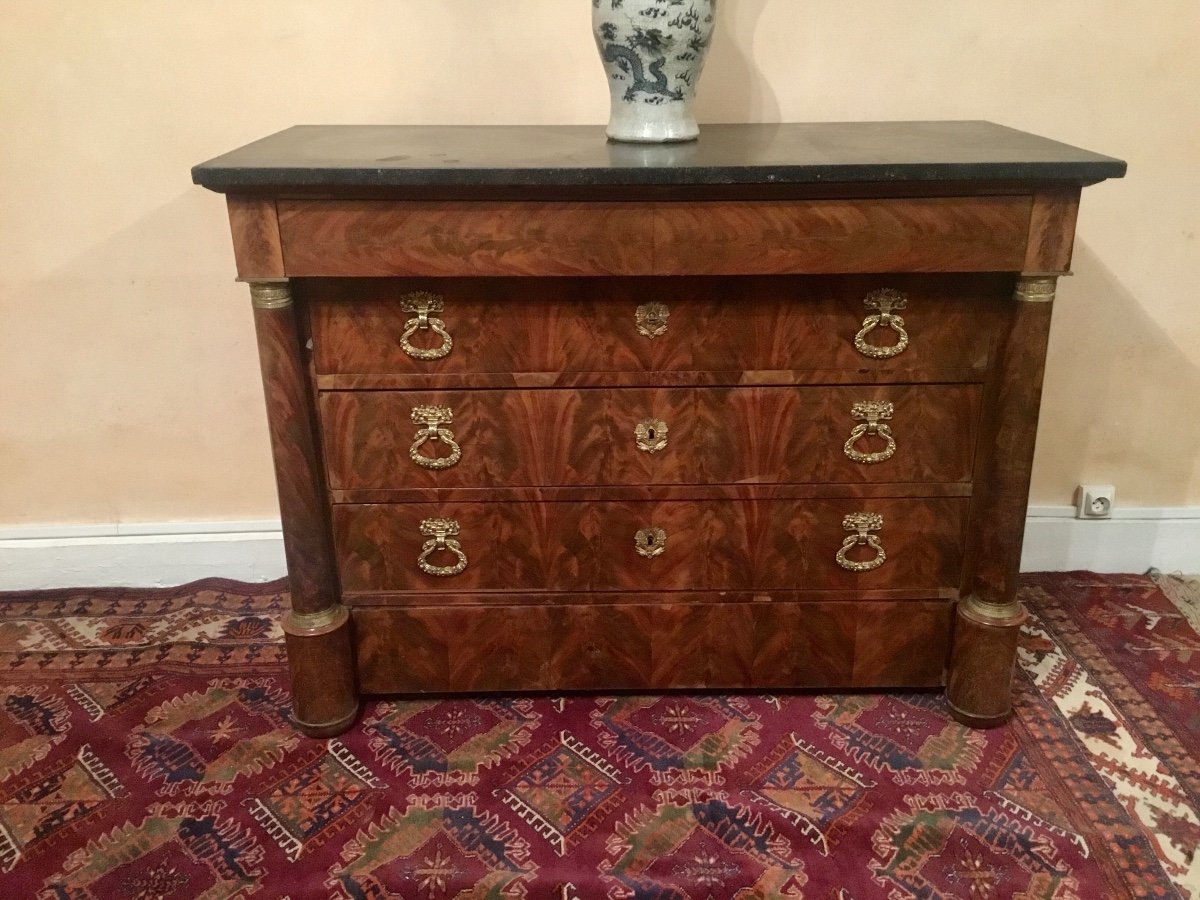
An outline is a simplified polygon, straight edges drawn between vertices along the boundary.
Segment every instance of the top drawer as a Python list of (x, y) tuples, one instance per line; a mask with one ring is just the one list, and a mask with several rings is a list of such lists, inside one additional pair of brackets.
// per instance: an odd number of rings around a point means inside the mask
[(355, 276), (589, 276), (839, 274), (866, 272), (974, 272), (1015, 271), (1024, 268), (1033, 207), (1032, 196), (995, 196), (722, 201), (718, 200), (543, 202), (477, 201), (279, 200), (277, 207), (284, 271), (288, 277)]
[[(1012, 275), (961, 275), (716, 278), (540, 279), (305, 279), (297, 283), (310, 308), (314, 358), (320, 387), (539, 386), (593, 383), (630, 384), (649, 382), (700, 383), (979, 380), (1011, 304)], [(676, 377), (645, 379), (646, 373), (676, 373)], [(420, 306), (435, 303), (422, 319)], [(888, 308), (899, 295), (904, 304)]]

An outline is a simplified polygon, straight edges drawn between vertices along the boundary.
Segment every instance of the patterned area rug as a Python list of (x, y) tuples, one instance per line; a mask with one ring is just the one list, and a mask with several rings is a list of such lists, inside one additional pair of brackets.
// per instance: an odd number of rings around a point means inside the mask
[(338, 740), (311, 741), (291, 731), (279, 625), (280, 588), (211, 581), (172, 591), (76, 591), (0, 597), (0, 889), (0, 898), (496, 898), (705, 900), (727, 898), (1039, 898), (1200, 897), (1200, 638), (1151, 577), (1075, 574), (1028, 577), (1023, 595), (1033, 614), (1021, 648), (1017, 716), (1012, 726), (984, 733), (956, 726), (938, 695), (649, 696), (371, 702), (357, 728)]

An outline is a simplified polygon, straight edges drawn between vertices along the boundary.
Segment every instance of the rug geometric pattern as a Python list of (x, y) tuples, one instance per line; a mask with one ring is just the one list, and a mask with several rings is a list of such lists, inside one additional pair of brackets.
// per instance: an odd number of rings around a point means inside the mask
[(1020, 648), (1016, 718), (1006, 727), (983, 733), (958, 727), (938, 694), (577, 696), (375, 700), (348, 734), (320, 742), (293, 732), (279, 622), (286, 600), (281, 584), (255, 586), (212, 580), (168, 591), (78, 590), (0, 597), (0, 898), (496, 898), (708, 900), (787, 898), (969, 898), (975, 900), (1200, 896), (1200, 637), (1150, 578), (1073, 573), (1027, 576), (1022, 596), (1032, 615)]

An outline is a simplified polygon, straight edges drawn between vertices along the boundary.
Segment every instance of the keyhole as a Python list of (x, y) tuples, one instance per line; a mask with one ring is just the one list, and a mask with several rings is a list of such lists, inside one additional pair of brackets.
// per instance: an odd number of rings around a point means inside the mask
[(656, 436), (656, 432), (652, 427), (647, 432), (649, 439), (654, 440)]
[(652, 534), (647, 534), (645, 541), (647, 547), (652, 547), (655, 542), (655, 536)]

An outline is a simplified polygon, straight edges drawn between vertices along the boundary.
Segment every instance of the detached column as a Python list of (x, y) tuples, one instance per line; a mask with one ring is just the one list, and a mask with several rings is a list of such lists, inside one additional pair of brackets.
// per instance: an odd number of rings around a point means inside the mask
[(349, 613), (341, 603), (332, 548), (316, 428), (311, 407), (292, 293), (288, 282), (282, 281), (250, 281), (250, 287), (281, 512), (292, 605), (283, 618), (290, 668), (296, 725), (311, 737), (324, 737), (342, 733), (354, 722), (358, 709)]
[(991, 401), (991, 413), (981, 427), (962, 584), (946, 693), (952, 715), (961, 723), (980, 729), (1000, 725), (1012, 715), (1012, 685), (1020, 628), (1027, 615), (1017, 597), (1019, 570), (1046, 350), (1058, 275), (1021, 275), (1017, 281), (1010, 321), (997, 351), (988, 388)]

